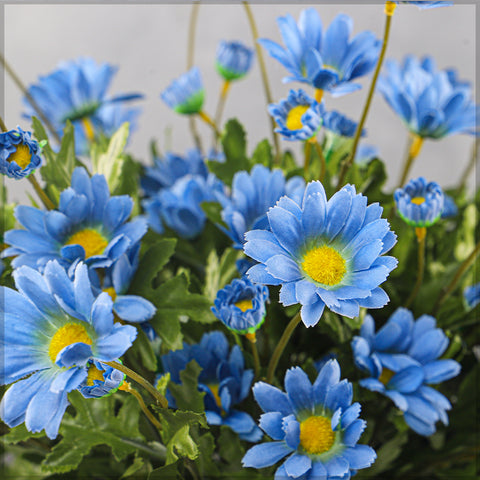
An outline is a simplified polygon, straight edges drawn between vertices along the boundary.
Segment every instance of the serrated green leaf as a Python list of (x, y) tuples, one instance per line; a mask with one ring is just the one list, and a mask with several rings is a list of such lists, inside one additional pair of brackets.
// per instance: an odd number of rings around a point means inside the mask
[(236, 267), (236, 262), (239, 257), (239, 251), (231, 248), (227, 248), (219, 259), (214, 249), (211, 251), (207, 259), (204, 291), (204, 295), (213, 303), (216, 297), (218, 290), (225, 287), (234, 277), (238, 276), (238, 271)]
[(127, 478), (133, 475), (141, 469), (144, 465), (144, 461), (142, 457), (136, 455), (134, 461), (127, 469), (120, 478), (123, 479), (123, 478)]
[(171, 382), (168, 387), (172, 395), (175, 399), (177, 407), (183, 410), (187, 410), (199, 413), (203, 413), (205, 409), (203, 399), (206, 393), (198, 391), (198, 377), (202, 369), (195, 360), (191, 360), (186, 366), (186, 368), (180, 372), (180, 376), (181, 384)]
[(61, 146), (56, 158), (56, 163), (62, 166), (65, 172), (66, 176), (68, 180), (67, 184), (65, 188), (68, 186), (75, 166), (75, 159), (76, 161), (75, 151), (74, 128), (70, 121), (67, 120), (63, 133)]
[(132, 346), (128, 351), (127, 354), (129, 358), (134, 358), (133, 363), (138, 364), (152, 372), (157, 372), (157, 361), (156, 356), (151, 343), (146, 334), (141, 327), (137, 327), (137, 336)]
[(249, 163), (247, 159), (245, 131), (240, 123), (235, 119), (231, 119), (226, 123), (225, 132), (222, 137), (222, 143), (225, 156), (225, 162), (221, 163), (216, 161), (207, 160), (207, 165), (210, 171), (226, 184), (231, 185), (234, 174), (239, 171), (244, 170), (249, 170)]
[(267, 167), (267, 168), (271, 168), (273, 164), (273, 160), (272, 147), (267, 139), (264, 139), (257, 145), (252, 156), (250, 160), (250, 168), (257, 164), (261, 164)]
[(24, 422), (16, 427), (11, 428), (9, 432), (1, 437), (3, 443), (8, 444), (15, 444), (24, 441), (28, 440), (30, 438), (38, 438), (45, 437), (45, 433), (39, 432), (41, 433), (35, 433), (29, 432), (26, 428)]
[(61, 424), (59, 432), (63, 438), (52, 450), (42, 463), (42, 471), (62, 473), (75, 469), (94, 446), (105, 444), (111, 448), (114, 457), (118, 462), (136, 450), (135, 441), (142, 441), (143, 438), (138, 429), (139, 411), (136, 399), (132, 396), (127, 397), (117, 416), (115, 414), (113, 397), (94, 399), (85, 399), (79, 392), (75, 391), (69, 394), (69, 399), (76, 411), (75, 418), (66, 413)]

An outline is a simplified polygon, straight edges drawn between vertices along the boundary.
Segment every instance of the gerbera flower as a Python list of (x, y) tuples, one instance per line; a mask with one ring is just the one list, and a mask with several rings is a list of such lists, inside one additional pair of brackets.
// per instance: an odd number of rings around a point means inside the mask
[(419, 178), (410, 180), (404, 188), (400, 188), (395, 191), (394, 197), (398, 214), (408, 224), (417, 228), (431, 226), (441, 217), (444, 207), (444, 195), (440, 186), (435, 182), (427, 182), (424, 177), (417, 177)]
[(391, 230), (387, 220), (381, 219), (382, 209), (377, 203), (367, 206), (367, 198), (361, 194), (356, 194), (354, 185), (346, 185), (328, 201), (322, 184), (315, 180), (307, 185), (302, 203), (296, 203), (285, 195), (267, 212), (268, 228), (253, 230), (246, 233), (245, 253), (260, 263), (249, 269), (247, 275), (252, 282), (270, 285), (281, 285), (280, 302), (285, 306), (301, 303), (301, 319), (307, 327), (314, 326), (319, 320), (326, 306), (336, 313), (350, 317), (359, 315), (359, 307), (380, 308), (388, 302), (388, 296), (379, 286), (397, 264), (396, 258), (382, 255), (391, 249), (396, 242), (396, 236)]
[(42, 270), (49, 259), (56, 259), (66, 268), (76, 261), (84, 260), (91, 268), (108, 267), (124, 253), (138, 242), (147, 231), (146, 219), (140, 218), (127, 222), (133, 207), (133, 200), (127, 195), (110, 197), (107, 183), (103, 175), (95, 175), (90, 178), (84, 168), (78, 167), (73, 171), (71, 186), (61, 193), (59, 209), (47, 211), (27, 206), (17, 206), (15, 210), (15, 218), (25, 228), (10, 230), (5, 233), (5, 243), (11, 246), (3, 252), (3, 256), (15, 256), (11, 264), (16, 268), (22, 265), (28, 265), (36, 269)]
[[(68, 119), (75, 127), (75, 144), (77, 154), (87, 153), (89, 143), (97, 133), (107, 136), (111, 135), (126, 121), (130, 121), (130, 132), (134, 128), (136, 119), (141, 111), (136, 108), (125, 109), (121, 103), (140, 99), (144, 96), (138, 93), (126, 94), (109, 97), (107, 91), (118, 68), (107, 63), (97, 64), (92, 58), (80, 58), (66, 62), (60, 63), (56, 70), (46, 76), (40, 77), (37, 83), (30, 86), (28, 92), (59, 135), (60, 137)], [(25, 97), (24, 102), (27, 107), (24, 117), (28, 118), (39, 115)]]
[(315, 9), (309, 8), (301, 12), (298, 25), (290, 14), (277, 20), (285, 46), (285, 48), (269, 39), (260, 39), (259, 43), (264, 46), (271, 56), (281, 62), (291, 75), (284, 78), (284, 82), (297, 81), (306, 83), (317, 89), (328, 91), (334, 96), (339, 96), (360, 89), (361, 85), (351, 82), (356, 78), (368, 74), (375, 66), (379, 53), (381, 43), (370, 30), (362, 32), (349, 41), (353, 25), (353, 21), (349, 16), (342, 14), (337, 15), (325, 32), (320, 17)]
[(242, 279), (235, 279), (218, 292), (212, 310), (215, 316), (229, 329), (242, 334), (253, 333), (261, 326), (264, 320), (266, 311), (265, 304), (269, 297), (269, 290), (266, 286), (252, 284), (246, 277)]
[(229, 42), (225, 41), (221, 41), (217, 47), (215, 64), (218, 72), (226, 81), (230, 81), (237, 80), (245, 76), (251, 68), (254, 53), (253, 49), (246, 47), (243, 43), (234, 41)]
[(283, 464), (276, 471), (275, 478), (301, 478), (305, 480), (330, 479), (348, 479), (356, 470), (369, 467), (376, 460), (376, 453), (370, 446), (356, 444), (366, 426), (365, 421), (358, 418), (361, 407), (358, 403), (351, 404), (353, 396), (352, 384), (346, 380), (340, 381), (340, 368), (337, 360), (330, 360), (323, 367), (312, 386), (304, 370), (298, 367), (290, 368), (285, 375), (285, 393), (275, 387), (263, 382), (256, 383), (253, 388), (255, 399), (265, 413), (261, 415), (259, 425), (273, 441), (259, 444), (249, 449), (242, 460), (243, 467), (263, 468), (273, 465), (289, 455)]
[(222, 218), (229, 228), (223, 230), (234, 242), (234, 248), (242, 249), (245, 241), (244, 235), (248, 230), (257, 228), (261, 229), (267, 227), (268, 223), (266, 215), (269, 208), (273, 206), (281, 196), (286, 195), (300, 201), (303, 195), (305, 184), (303, 178), (296, 176), (287, 181), (282, 171), (278, 169), (270, 170), (262, 165), (258, 164), (253, 167), (250, 173), (243, 171), (238, 172), (233, 176), (231, 199), (222, 212)]
[(430, 138), (437, 139), (457, 133), (478, 134), (479, 116), (479, 110), (473, 99), (471, 85), (467, 82), (458, 80), (456, 71), (452, 69), (437, 70), (432, 57), (426, 56), (421, 60), (410, 55), (405, 58), (402, 66), (394, 60), (387, 60), (384, 73), (380, 75), (377, 85), (378, 90), (390, 106), (400, 117), (410, 132), (421, 138)]
[(4, 320), (3, 337), (4, 367), (1, 373), (1, 384), (9, 384), (15, 382), (6, 392), (0, 405), (1, 417), (6, 424), (13, 427), (25, 422), (26, 428), (33, 433), (44, 429), (48, 437), (54, 439), (57, 435), (60, 423), (68, 403), (67, 393), (79, 387), (87, 377), (86, 365), (89, 360), (112, 361), (122, 356), (131, 345), (137, 335), (134, 326), (125, 326), (113, 322), (112, 302), (108, 294), (104, 293), (94, 299), (89, 279), (87, 266), (81, 262), (77, 265), (73, 280), (69, 279), (66, 272), (56, 261), (48, 262), (43, 275), (27, 266), (18, 267), (13, 274), (18, 291), (0, 286), (3, 300), (0, 309)]
[(276, 132), (281, 134), (285, 140), (295, 141), (296, 140), (308, 140), (315, 136), (322, 124), (322, 119), (324, 112), (323, 104), (317, 102), (300, 89), (299, 91), (290, 90), (287, 99), (282, 100), (277, 104), (273, 104), (269, 105), (268, 110), (271, 116), (273, 116), (278, 125)]
[(460, 372), (460, 365), (452, 359), (439, 359), (448, 346), (448, 339), (442, 330), (436, 327), (435, 318), (424, 314), (415, 321), (412, 313), (408, 309), (398, 308), (384, 326), (376, 334), (374, 321), (370, 314), (366, 316), (359, 335), (352, 340), (352, 348), (356, 365), (372, 374), (370, 378), (360, 380), (360, 385), (370, 390), (379, 392), (390, 398), (399, 409), (403, 411), (406, 422), (413, 430), (422, 435), (432, 435), (435, 431), (435, 423), (439, 420), (448, 425), (448, 418), (446, 412), (451, 406), (448, 400), (436, 390), (427, 385), (438, 384), (455, 376)]
[[(205, 392), (204, 402), (207, 421), (210, 425), (227, 425), (238, 434), (241, 439), (249, 441), (258, 441), (263, 435), (250, 415), (232, 407), (244, 400), (248, 396), (254, 375), (252, 370), (245, 370), (243, 356), (239, 347), (235, 345), (230, 351), (225, 334), (217, 331), (204, 334), (199, 344), (189, 346), (185, 343), (183, 349), (170, 352), (160, 358), (165, 372), (170, 372), (172, 382), (181, 383), (179, 374), (191, 360), (195, 360), (203, 369), (200, 374), (198, 387), (200, 391)], [(167, 398), (170, 406), (175, 408), (175, 401), (167, 390)]]
[(27, 176), (42, 165), (42, 160), (39, 155), (41, 150), (38, 142), (31, 138), (31, 133), (23, 131), (19, 126), (16, 130), (11, 130), (4, 133), (0, 133), (0, 173), (6, 175), (10, 178), (20, 179)]

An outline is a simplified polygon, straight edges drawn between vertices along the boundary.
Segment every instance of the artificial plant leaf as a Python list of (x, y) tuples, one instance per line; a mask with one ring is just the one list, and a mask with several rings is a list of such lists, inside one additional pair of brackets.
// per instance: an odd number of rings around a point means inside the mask
[(181, 384), (170, 382), (168, 387), (172, 395), (175, 399), (177, 407), (182, 410), (187, 410), (199, 413), (203, 413), (205, 409), (203, 399), (205, 392), (200, 392), (198, 389), (198, 377), (202, 369), (195, 360), (191, 360), (186, 366), (186, 368), (180, 372), (180, 376)]
[(236, 262), (240, 255), (238, 250), (227, 248), (219, 259), (215, 250), (211, 251), (207, 259), (204, 289), (203, 293), (212, 303), (215, 299), (218, 291), (223, 288), (235, 277), (238, 276), (238, 271), (236, 267)]
[(264, 139), (257, 145), (254, 151), (250, 160), (250, 167), (252, 167), (256, 164), (261, 164), (267, 167), (267, 168), (271, 168), (273, 164), (273, 159), (272, 148), (268, 140)]

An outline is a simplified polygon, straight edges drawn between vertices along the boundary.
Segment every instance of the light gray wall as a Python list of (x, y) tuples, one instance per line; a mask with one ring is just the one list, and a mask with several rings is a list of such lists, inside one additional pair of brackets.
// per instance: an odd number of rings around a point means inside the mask
[[(5, 5), (5, 55), (26, 85), (35, 82), (39, 75), (51, 72), (59, 61), (82, 56), (91, 56), (99, 62), (107, 61), (120, 67), (110, 93), (140, 91), (146, 95), (138, 128), (131, 140), (129, 149), (144, 162), (150, 162), (148, 146), (152, 138), (158, 139), (161, 148), (166, 146), (165, 131), (171, 127), (171, 145), (179, 154), (192, 145), (187, 120), (169, 110), (159, 98), (159, 93), (176, 77), (186, 70), (187, 32), (191, 3), (179, 4), (123, 5), (27, 5), (13, 4)], [(394, 15), (387, 57), (402, 59), (405, 54), (433, 55), (439, 67), (456, 67), (462, 79), (475, 82), (475, 5), (456, 2), (456, 6), (422, 11), (414, 6), (400, 5)], [(201, 68), (207, 92), (205, 111), (214, 113), (221, 82), (213, 67), (216, 46), (220, 39), (239, 39), (252, 46), (251, 35), (243, 7), (238, 4), (209, 4), (200, 5), (195, 48), (195, 63)], [(472, 137), (458, 135), (439, 141), (427, 141), (411, 175), (423, 175), (446, 186), (455, 184), (470, 155)], [(247, 127), (250, 148), (270, 134), (259, 70), (255, 63), (252, 73), (245, 79), (233, 85), (226, 105), (224, 118), (235, 116)], [(404, 152), (407, 134), (402, 124), (380, 96), (374, 100), (367, 123), (368, 142), (378, 146), (382, 157), (388, 165), (391, 187), (397, 181)], [(383, 3), (343, 3), (315, 4), (326, 27), (339, 11), (351, 15), (354, 20), (354, 34), (369, 28), (381, 38), (384, 26)], [(257, 4), (253, 2), (252, 7), (261, 36), (281, 41), (276, 21), (278, 16), (290, 13), (297, 19), (302, 8), (313, 5), (291, 4)], [(369, 79), (362, 81), (364, 89), (335, 100), (326, 94), (326, 109), (338, 109), (354, 119), (359, 119)], [(13, 127), (18, 124), (27, 130), (29, 125), (21, 116), (21, 94), (8, 77), (5, 83), (5, 119), (8, 126)], [(290, 88), (299, 88), (300, 84), (282, 84), (281, 79), (287, 72), (279, 63), (268, 57), (266, 61), (275, 102), (285, 97)], [(12, 198), (23, 198), (21, 182), (8, 182)], [(211, 136), (207, 127), (199, 126), (207, 144)]]

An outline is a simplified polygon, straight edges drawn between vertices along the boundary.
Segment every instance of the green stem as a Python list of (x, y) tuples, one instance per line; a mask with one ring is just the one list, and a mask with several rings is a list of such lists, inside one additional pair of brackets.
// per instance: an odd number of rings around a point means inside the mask
[(356, 130), (351, 153), (342, 167), (339, 177), (336, 190), (338, 191), (342, 187), (347, 173), (353, 163), (361, 135), (369, 110), (376, 86), (378, 76), (382, 66), (385, 54), (387, 48), (390, 30), (392, 18), (392, 15), (386, 15), (382, 48), (379, 56), (368, 94), (361, 118)]
[(404, 186), (407, 180), (409, 173), (414, 161), (417, 157), (420, 151), (424, 139), (414, 134), (410, 137), (410, 141), (401, 176), (399, 181), (398, 188), (400, 188)]
[(319, 178), (320, 182), (323, 182), (324, 180), (325, 175), (326, 171), (326, 159), (323, 153), (323, 149), (318, 141), (315, 142), (315, 147), (318, 155), (320, 159), (320, 173)]
[(472, 171), (478, 160), (478, 151), (480, 140), (476, 138), (473, 144), (471, 157), (469, 162), (461, 177), (457, 191), (459, 193), (464, 189), (467, 181), (470, 177)]
[(457, 285), (461, 278), (474, 262), (476, 258), (480, 252), (480, 241), (471, 253), (464, 261), (460, 266), (457, 271), (451, 282), (444, 288), (434, 307), (432, 314), (435, 316), (439, 308), (450, 294), (454, 291)]
[(309, 171), (311, 152), (312, 144), (307, 140), (304, 145), (304, 175), (307, 180), (309, 178), (308, 171)]
[(228, 92), (230, 88), (231, 84), (231, 82), (225, 79), (222, 89), (220, 93), (219, 99), (215, 113), (214, 120), (215, 125), (220, 125), (220, 123), (224, 108)]
[[(249, 4), (246, 0), (241, 3), (243, 3), (252, 34), (261, 75), (266, 98), (268, 105), (273, 103), (273, 99), (270, 88), (263, 53), (260, 45), (258, 42), (259, 36), (254, 17)], [(276, 125), (273, 117), (269, 116), (270, 120), (275, 152), (274, 158), (277, 165), (280, 161), (280, 148), (278, 134), (274, 132)]]
[(137, 400), (140, 406), (140, 407), (144, 413), (150, 421), (158, 430), (162, 430), (162, 425), (148, 409), (140, 393), (131, 387), (129, 387), (129, 388), (124, 391), (126, 391), (134, 396)]
[(256, 341), (255, 339), (250, 339), (249, 337), (249, 342), (251, 346), (254, 363), (254, 366), (255, 378), (259, 378), (261, 365), (260, 367), (260, 360), (258, 351)]
[(0, 116), (0, 127), (2, 131), (3, 133), (4, 131), (4, 133), (8, 131), (8, 130), (2, 118)]
[(31, 105), (44, 125), (48, 128), (52, 135), (59, 144), (61, 143), (61, 139), (56, 131), (48, 119), (38, 105), (34, 99), (30, 94), (25, 86), (8, 63), (2, 54), (0, 52), (0, 62), (3, 66), (5, 70)]
[(422, 284), (424, 276), (425, 262), (426, 233), (418, 236), (418, 251), (417, 274), (417, 279), (413, 289), (405, 304), (405, 308), (409, 308), (411, 304), (412, 304), (418, 293)]
[(46, 194), (42, 188), (40, 186), (33, 172), (27, 177), (32, 186), (44, 205), (48, 210), (52, 210), (56, 208), (54, 204)]
[(151, 447), (135, 440), (128, 438), (121, 437), (117, 437), (123, 443), (127, 445), (133, 446), (138, 449), (148, 454), (153, 457), (157, 458), (161, 460), (166, 460), (166, 449), (162, 444), (158, 444), (157, 443), (158, 447), (163, 447), (162, 450), (158, 450)]
[(301, 322), (301, 315), (299, 311), (291, 320), (285, 329), (283, 334), (278, 343), (268, 365), (266, 381), (271, 384), (274, 376), (274, 374), (280, 358), (289, 340), (298, 324)]
[(101, 362), (126, 374), (130, 378), (145, 388), (158, 402), (162, 408), (168, 408), (168, 402), (164, 396), (157, 390), (145, 379), (140, 375), (119, 362), (114, 361), (108, 362), (103, 361)]

